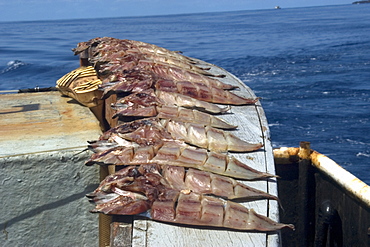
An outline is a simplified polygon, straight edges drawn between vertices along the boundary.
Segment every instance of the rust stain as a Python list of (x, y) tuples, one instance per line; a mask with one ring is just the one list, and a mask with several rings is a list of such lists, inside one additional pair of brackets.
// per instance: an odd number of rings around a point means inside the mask
[(60, 112), (63, 117), (72, 118), (73, 116), (73, 110), (72, 108), (68, 108), (65, 110)]

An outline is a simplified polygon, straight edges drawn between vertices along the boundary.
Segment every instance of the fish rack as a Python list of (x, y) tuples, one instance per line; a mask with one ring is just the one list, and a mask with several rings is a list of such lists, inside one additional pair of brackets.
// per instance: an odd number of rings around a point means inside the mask
[[(153, 52), (146, 53), (147, 57), (142, 56), (143, 49), (154, 46), (139, 41), (121, 40), (105, 37), (80, 43), (73, 51), (80, 56), (81, 72), (78, 68), (57, 81), (57, 86), (63, 94), (70, 96), (93, 110), (106, 132), (96, 141), (90, 142), (90, 148), (95, 152), (85, 165), (100, 164), (102, 182), (98, 189), (87, 195), (96, 206), (91, 212), (99, 213), (99, 246), (188, 246), (208, 246), (212, 245), (233, 246), (237, 245), (274, 246), (280, 245), (280, 229), (285, 228), (295, 229), (293, 225), (279, 224), (277, 192), (273, 155), (267, 121), (261, 104), (253, 91), (239, 79), (224, 69), (197, 59), (182, 57), (163, 48), (157, 47), (155, 53), (166, 53), (168, 57), (153, 57)], [(175, 123), (184, 113), (173, 114), (163, 110), (168, 103), (161, 104), (162, 116), (157, 109), (157, 119), (148, 119), (129, 122), (132, 116), (153, 116), (151, 105), (156, 103), (153, 98), (145, 98), (149, 102), (136, 108), (135, 97), (148, 97), (147, 88), (155, 88), (157, 94), (176, 92), (187, 97), (200, 99), (197, 106), (209, 110), (209, 105), (205, 106), (201, 101), (212, 102), (213, 107), (220, 109), (218, 117), (222, 119), (217, 121), (228, 123), (227, 131), (213, 129), (205, 121), (198, 125), (192, 125), (195, 120), (184, 119), (178, 121), (191, 123)], [(247, 179), (245, 171), (253, 168), (258, 176), (248, 177), (254, 181), (240, 180), (226, 183), (234, 185), (226, 190), (239, 193), (235, 184), (239, 182), (242, 188), (249, 186), (260, 191), (260, 195), (267, 193), (271, 195), (259, 200), (249, 196), (249, 200), (238, 200), (237, 203), (222, 199), (230, 196), (216, 191), (199, 190), (196, 186), (171, 184), (172, 176), (179, 171), (176, 166), (194, 167), (214, 173)], [(179, 151), (177, 142), (183, 142), (211, 152), (206, 157), (198, 154), (204, 151)], [(134, 101), (116, 101), (119, 92), (138, 92), (127, 97), (134, 97)], [(229, 167), (219, 162), (226, 158), (224, 154), (214, 152), (228, 152)], [(132, 115), (132, 109), (144, 110), (146, 115)], [(125, 53), (127, 48), (136, 45), (143, 48)], [(135, 215), (149, 212), (149, 217), (157, 220), (151, 220)], [(91, 69), (90, 65), (94, 66), (97, 74), (86, 72), (84, 68)], [(239, 165), (232, 165), (235, 158), (250, 168)], [(74, 78), (81, 78), (81, 82), (73, 86)], [(94, 77), (94, 80), (85, 80), (85, 74)], [(207, 182), (198, 176), (200, 186)], [(184, 183), (179, 176), (173, 183)], [(144, 163), (158, 163), (157, 168)], [(98, 91), (103, 94), (103, 102), (99, 98)], [(209, 184), (220, 190), (227, 188)], [(152, 156), (147, 153), (148, 149), (154, 150)], [(167, 169), (176, 169), (171, 171), (167, 174), (163, 173)], [(171, 60), (174, 54), (179, 63)], [(71, 92), (67, 91), (71, 84), (74, 88)], [(209, 177), (209, 183), (218, 179)], [(233, 106), (216, 105), (217, 102)], [(138, 133), (148, 132), (150, 137)], [(118, 114), (125, 118), (113, 118)], [(209, 197), (207, 193), (213, 194), (217, 197)], [(207, 79), (207, 75), (218, 79)], [(101, 90), (95, 90), (98, 84)], [(192, 174), (192, 168), (186, 171)], [(179, 223), (162, 223), (162, 221)], [(127, 144), (127, 140), (134, 142)]]
[[(100, 215), (100, 246), (205, 246), (278, 246), (281, 244), (280, 239), (280, 232), (269, 233), (255, 232), (246, 232), (208, 227), (198, 227), (178, 225), (158, 222), (137, 217), (121, 216), (113, 216)], [(255, 169), (264, 172), (275, 174), (273, 154), (270, 138), (269, 129), (265, 114), (260, 102), (252, 105), (234, 106), (233, 105), (229, 113), (219, 116), (228, 122), (237, 125), (237, 129), (232, 131), (236, 136), (254, 143), (263, 142), (263, 148), (257, 151), (248, 153), (233, 153), (232, 155), (246, 164)], [(214, 65), (199, 60), (200, 64), (205, 67), (210, 68), (210, 72), (214, 74), (223, 74), (227, 76), (218, 80), (236, 86), (240, 89), (232, 91), (239, 95), (250, 98), (256, 98), (254, 92), (239, 79), (232, 74), (221, 68)], [(277, 202), (273, 200), (260, 200), (242, 203), (247, 207), (255, 209), (258, 213), (266, 216), (276, 221), (279, 221), (279, 206)], [(273, 195), (277, 195), (277, 188), (276, 179), (267, 179), (269, 180), (249, 181), (242, 181), (246, 184), (260, 190), (264, 191)], [(107, 174), (113, 172), (112, 167), (102, 171), (103, 177)], [(115, 101), (109, 98), (105, 105), (109, 105), (109, 101)]]

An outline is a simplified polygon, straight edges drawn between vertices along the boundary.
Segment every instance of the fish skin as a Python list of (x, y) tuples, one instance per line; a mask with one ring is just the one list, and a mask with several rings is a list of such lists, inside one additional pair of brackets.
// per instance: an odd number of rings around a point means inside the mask
[[(186, 187), (186, 176), (183, 184), (175, 180), (180, 179), (186, 173), (180, 170), (184, 168), (164, 167), (165, 171), (159, 166), (155, 164), (145, 164), (138, 167), (128, 167), (123, 169), (102, 182), (98, 189), (88, 196), (92, 197), (109, 198), (103, 193), (115, 193), (119, 196), (113, 196), (101, 203), (99, 202), (99, 198), (95, 200), (96, 208), (91, 212), (98, 212), (106, 214), (119, 214), (124, 215), (139, 214), (149, 211), (146, 215), (155, 220), (167, 222), (194, 225), (203, 225), (215, 227), (224, 227), (232, 229), (251, 231), (262, 231), (266, 232), (275, 231), (285, 228), (295, 229), (293, 225), (278, 223), (262, 215), (257, 214), (253, 209), (248, 209), (240, 204), (204, 193), (192, 190)], [(197, 178), (201, 180), (209, 180), (209, 176), (205, 173), (207, 175)], [(112, 180), (115, 176), (125, 180), (122, 183), (119, 179)], [(220, 192), (226, 188), (217, 188)], [(203, 182), (196, 182), (200, 187)], [(125, 175), (133, 177), (129, 180)], [(175, 178), (169, 178), (174, 175), (175, 173)], [(208, 192), (207, 188), (204, 192)]]
[[(265, 199), (278, 200), (278, 198), (260, 190), (255, 189), (240, 182), (232, 178), (219, 175), (208, 172), (190, 168), (179, 167), (170, 165), (161, 165), (154, 163), (143, 163), (135, 166), (127, 166), (120, 171), (106, 177), (95, 191), (90, 196), (98, 195), (102, 192), (107, 193), (115, 192), (114, 189), (118, 189), (124, 191), (130, 191), (143, 194), (148, 198), (154, 198), (159, 195), (162, 191), (170, 190), (195, 192), (199, 194), (212, 195), (230, 200), (236, 199), (246, 201), (261, 199)], [(131, 199), (138, 198), (137, 196)]]
[(161, 142), (157, 141), (155, 146), (149, 145), (140, 146), (137, 143), (129, 142), (122, 143), (122, 147), (117, 142), (115, 146), (110, 139), (113, 135), (115, 140), (121, 138), (113, 134), (106, 140), (102, 140), (92, 143), (90, 149), (95, 151), (86, 162), (85, 165), (90, 166), (95, 164), (102, 165), (115, 165), (119, 166), (128, 165), (136, 165), (141, 162), (152, 163), (157, 163), (163, 165), (173, 165), (177, 166), (190, 167), (226, 176), (247, 180), (254, 180), (271, 178), (277, 176), (272, 174), (261, 172), (249, 166), (230, 155), (225, 153), (219, 153), (197, 148), (175, 141), (170, 140)]

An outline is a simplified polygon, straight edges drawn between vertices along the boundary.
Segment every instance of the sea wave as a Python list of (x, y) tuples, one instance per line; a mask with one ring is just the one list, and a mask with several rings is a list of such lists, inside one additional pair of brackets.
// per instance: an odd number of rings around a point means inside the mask
[(276, 123), (271, 123), (267, 125), (270, 127), (279, 126), (281, 126), (284, 124)]
[(369, 146), (370, 144), (370, 143), (363, 142), (350, 139), (346, 138), (348, 139), (345, 139), (348, 143), (356, 145), (365, 145)]
[(368, 153), (366, 153), (360, 152), (356, 154), (357, 157), (362, 156), (366, 157), (370, 157), (370, 154)]
[(6, 66), (0, 73), (1, 74), (3, 74), (7, 72), (15, 70), (23, 66), (27, 65), (29, 64), (22, 61), (18, 60), (12, 60), (8, 62)]

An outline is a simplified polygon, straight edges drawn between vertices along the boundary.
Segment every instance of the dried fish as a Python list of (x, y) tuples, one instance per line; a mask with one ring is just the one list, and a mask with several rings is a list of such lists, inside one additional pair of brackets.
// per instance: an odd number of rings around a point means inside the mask
[[(159, 90), (148, 89), (143, 91), (131, 93), (131, 94), (123, 98), (119, 98), (113, 106), (119, 112), (123, 107), (123, 110), (132, 111), (132, 114), (138, 114), (136, 109), (140, 109), (140, 111), (145, 111), (147, 110), (142, 108), (152, 108), (156, 106), (163, 106), (163, 105), (184, 107), (187, 108), (196, 109), (205, 112), (215, 114), (223, 113), (227, 112), (230, 108), (230, 106), (223, 106), (223, 107), (207, 102), (203, 101), (184, 95), (178, 93), (168, 92), (163, 91)], [(147, 112), (154, 111), (154, 110), (151, 110)]]
[(160, 120), (153, 118), (147, 118), (149, 119), (137, 120), (128, 123), (124, 123), (109, 130), (100, 137), (100, 140), (109, 139), (110, 134), (116, 134), (123, 138), (140, 144), (145, 143), (148, 145), (157, 143), (161, 143), (165, 140), (178, 140), (201, 148), (205, 148), (211, 151), (222, 152), (232, 151), (235, 152), (248, 152), (260, 149), (264, 145), (261, 143), (250, 143), (237, 137), (231, 133), (226, 131), (198, 124), (177, 122), (172, 120), (164, 119)]
[[(284, 228), (294, 229), (294, 225), (278, 223), (272, 220), (267, 217), (257, 214), (253, 209), (249, 209), (237, 203), (220, 198), (214, 196), (226, 197), (248, 197), (252, 192), (252, 197), (256, 196), (268, 199), (278, 199), (261, 191), (252, 190), (250, 193), (250, 189), (233, 180), (228, 180), (229, 183), (217, 182), (218, 178), (222, 181), (223, 177), (206, 173), (199, 174), (195, 179), (191, 169), (190, 174), (186, 173), (184, 169), (177, 170), (172, 167), (165, 167), (164, 173), (159, 166), (154, 164), (147, 165), (137, 167), (129, 166), (107, 177), (93, 193), (86, 195), (97, 205), (91, 212), (98, 212), (108, 214), (118, 214), (129, 215), (141, 213), (150, 218), (160, 221), (193, 225), (204, 225), (216, 227), (223, 227), (241, 230), (274, 231)], [(230, 188), (230, 181), (233, 186), (243, 186), (239, 195), (235, 195), (234, 188)], [(230, 190), (228, 196), (225, 190)], [(210, 197), (206, 194), (214, 194)]]
[[(98, 91), (103, 100), (116, 93), (118, 101), (112, 105), (119, 123), (127, 117), (150, 117), (134, 121), (121, 123), (102, 134), (99, 140), (90, 142), (89, 148), (95, 152), (85, 164), (114, 165), (122, 169), (106, 177), (95, 191), (87, 195), (96, 207), (91, 211), (107, 214), (129, 215), (140, 214), (158, 221), (194, 225), (201, 225), (251, 231), (274, 231), (284, 228), (294, 229), (294, 225), (278, 223), (239, 204), (236, 200), (246, 201), (263, 199), (279, 201), (277, 197), (250, 187), (235, 179), (255, 180), (275, 177), (277, 176), (253, 169), (226, 152), (245, 152), (256, 151), (262, 147), (263, 143), (250, 143), (222, 129), (233, 129), (238, 127), (207, 113), (224, 113), (230, 109), (230, 105), (242, 105), (255, 104), (259, 98), (247, 98), (229, 90), (237, 88), (215, 77), (225, 77), (211, 73), (207, 68), (196, 60), (157, 46), (143, 42), (102, 37), (79, 43), (74, 50), (75, 54), (83, 53), (94, 68), (95, 81), (82, 82), (77, 89), (82, 92)], [(62, 87), (75, 79), (72, 73), (58, 80), (58, 85)], [(107, 118), (112, 116), (112, 111), (108, 110)]]
[(90, 62), (96, 65), (105, 63), (109, 64), (120, 63), (126, 63), (137, 64), (139, 60), (144, 60), (156, 62), (178, 67), (201, 74), (208, 76), (223, 77), (225, 75), (214, 75), (206, 71), (209, 69), (196, 66), (197, 62), (195, 60), (164, 48), (138, 41), (128, 40), (122, 40), (105, 37), (103, 38), (96, 38), (86, 42), (82, 42), (78, 44), (77, 48), (73, 49), (76, 55), (86, 50), (88, 51)]
[(190, 58), (180, 54), (179, 52), (171, 51), (162, 47), (147, 43), (144, 42), (125, 39), (119, 39), (108, 37), (98, 37), (90, 40), (86, 42), (82, 42), (78, 43), (77, 47), (73, 49), (75, 55), (79, 54), (87, 50), (90, 58), (97, 56), (103, 57), (107, 54), (109, 54), (122, 51), (131, 50), (139, 52), (142, 54), (153, 54), (151, 55), (170, 57), (176, 60), (179, 60), (185, 63), (196, 64), (197, 62)]
[(156, 96), (152, 90), (150, 92), (146, 92), (134, 93), (120, 100), (113, 107), (116, 111), (114, 117), (126, 116), (147, 117), (151, 117), (155, 116), (160, 119), (171, 119), (176, 121), (187, 122), (191, 122), (200, 124), (207, 125), (217, 128), (226, 129), (234, 129), (238, 127), (228, 123), (224, 120), (218, 117), (209, 114), (204, 112), (199, 111), (195, 109), (190, 109), (172, 105), (166, 105)]
[[(90, 158), (85, 164), (90, 165), (96, 164), (103, 165), (114, 165), (118, 166), (135, 165), (146, 163), (156, 163), (160, 165), (166, 165), (186, 167), (214, 173), (230, 177), (248, 180), (253, 180), (271, 178), (277, 176), (267, 173), (258, 171), (249, 166), (230, 155), (208, 151), (204, 149), (196, 148), (181, 143), (170, 141), (165, 141), (158, 145), (140, 146), (135, 143), (125, 143), (121, 145), (111, 140), (105, 141), (98, 141), (90, 144), (90, 148), (96, 152)], [(248, 161), (255, 166), (257, 166), (252, 159)], [(119, 137), (113, 139), (118, 141)]]
[(196, 82), (186, 81), (178, 81), (162, 79), (158, 79), (154, 85), (156, 89), (162, 91), (178, 93), (198, 99), (204, 101), (214, 103), (233, 105), (241, 105), (254, 104), (260, 99), (256, 98), (245, 98), (237, 95), (229, 91), (220, 88), (216, 86), (211, 86), (204, 84)]
[(162, 119), (161, 123), (171, 135), (174, 139), (178, 140), (182, 140), (187, 143), (194, 145), (201, 148), (205, 148), (211, 151), (222, 152), (232, 151), (235, 152), (247, 152), (254, 151), (259, 149), (264, 145), (261, 143), (250, 143), (241, 139), (234, 135), (229, 132), (203, 125), (191, 123), (187, 123), (177, 122), (172, 120)]
[(199, 100), (193, 98), (188, 96), (177, 93), (175, 93), (165, 92), (160, 90), (156, 90), (155, 93), (159, 99), (167, 105), (173, 105), (180, 106), (188, 108), (194, 108), (206, 112), (218, 114), (216, 113), (223, 113), (227, 112), (230, 108), (230, 106), (218, 106), (218, 105)]
[[(162, 185), (175, 190), (182, 191), (191, 191), (199, 194), (212, 195), (224, 198), (230, 200), (237, 199), (245, 201), (264, 199), (279, 200), (276, 196), (271, 195), (260, 190), (255, 189), (240, 182), (232, 178), (214, 174), (209, 172), (201, 171), (192, 168), (186, 169), (183, 167), (163, 165), (165, 166), (160, 166), (154, 163), (150, 164), (140, 163), (139, 166), (130, 166), (110, 175), (104, 179), (99, 186), (92, 194), (98, 194), (102, 192), (107, 193), (112, 192), (112, 188), (116, 187), (122, 190), (134, 191), (137, 192), (140, 188), (142, 193), (148, 188), (150, 181), (142, 188), (142, 179), (146, 180), (148, 176), (158, 177), (159, 181)], [(157, 174), (155, 176), (151, 173)], [(158, 181), (155, 182), (157, 185)]]
[(237, 105), (255, 104), (258, 100), (258, 98), (247, 98), (239, 96), (236, 94), (221, 88), (220, 85), (210, 85), (204, 84), (200, 81), (190, 81), (184, 80), (178, 81), (168, 78), (163, 78), (147, 70), (143, 70), (139, 68), (133, 68), (135, 69), (114, 72), (114, 70), (110, 70), (112, 74), (106, 76), (106, 78), (102, 79), (103, 83), (101, 87), (104, 91), (104, 95), (109, 96), (110, 94), (124, 92), (141, 92), (150, 88), (166, 92), (178, 93), (200, 100), (213, 103)]

